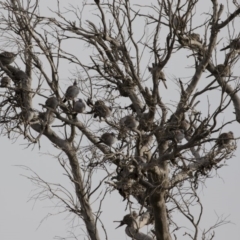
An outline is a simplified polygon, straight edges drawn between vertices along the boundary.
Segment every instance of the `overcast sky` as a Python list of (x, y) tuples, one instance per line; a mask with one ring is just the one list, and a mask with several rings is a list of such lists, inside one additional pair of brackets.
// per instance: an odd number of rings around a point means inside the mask
[[(26, 148), (25, 141), (21, 138), (13, 142), (5, 136), (0, 137), (0, 144), (2, 151), (0, 174), (0, 239), (5, 240), (43, 240), (58, 239), (57, 236), (65, 237), (69, 236), (70, 232), (75, 230), (76, 234), (80, 233), (74, 229), (82, 227), (82, 222), (76, 219), (73, 221), (73, 215), (68, 213), (64, 213), (56, 215), (50, 215), (62, 211), (62, 208), (56, 206), (56, 202), (47, 200), (39, 201), (34, 201), (33, 195), (40, 190), (25, 176), (32, 176), (31, 172), (20, 166), (21, 165), (27, 166), (37, 173), (46, 181), (65, 184), (70, 190), (72, 186), (69, 183), (58, 163), (51, 155), (59, 153), (45, 137), (42, 137), (40, 151), (36, 145), (35, 148)], [(240, 163), (239, 158), (240, 154), (240, 150), (237, 150), (235, 156), (226, 162), (227, 166), (218, 170), (215, 177), (206, 181), (206, 187), (200, 186), (199, 191), (204, 207), (203, 217), (201, 225), (202, 229), (214, 224), (219, 217), (226, 217), (231, 223), (221, 227), (216, 230), (216, 239), (220, 240), (233, 239), (231, 240), (239, 239), (240, 233), (240, 210), (239, 206), (240, 198), (239, 190), (240, 174), (239, 175)], [(108, 238), (111, 240), (120, 240), (129, 239), (125, 234), (124, 228), (114, 229), (118, 225), (113, 220), (120, 220), (126, 214), (124, 211), (126, 205), (116, 192), (107, 195), (103, 207), (102, 219), (108, 232)], [(173, 76), (184, 77), (191, 76), (186, 74), (186, 62), (182, 61), (185, 55), (179, 55), (167, 65), (165, 72), (168, 78), (168, 91), (163, 93), (163, 98), (170, 100), (174, 98), (178, 93), (178, 89), (173, 80)], [(52, 16), (46, 8), (54, 8), (56, 1), (40, 0), (42, 15)], [(218, 104), (220, 96), (216, 93), (202, 100), (203, 107), (202, 112), (206, 111), (206, 105), (209, 100), (212, 106)], [(235, 123), (230, 126), (227, 126), (226, 131), (232, 130), (237, 138), (240, 136), (239, 125)], [(211, 10), (211, 1), (204, 1), (203, 9), (207, 12)], [(220, 46), (228, 40), (227, 30), (220, 35), (223, 39)], [(228, 120), (233, 111), (232, 106), (222, 118)], [(82, 58), (88, 57), (88, 51), (86, 48), (84, 52), (80, 51)], [(224, 58), (224, 51), (218, 57), (218, 63), (222, 63)], [(65, 4), (69, 2), (73, 5), (82, 2), (78, 0), (68, 0)], [(64, 80), (68, 79), (68, 72), (65, 70), (61, 77)], [(76, 46), (69, 46), (70, 51), (76, 51)], [(235, 75), (239, 74), (239, 65), (234, 71)], [(78, 236), (78, 240), (87, 239), (82, 236)], [(147, 3), (142, 0), (136, 2), (140, 4)], [(207, 72), (203, 77), (202, 81), (206, 80)], [(101, 232), (102, 239), (104, 239), (102, 230)], [(200, 16), (198, 21), (202, 21)]]

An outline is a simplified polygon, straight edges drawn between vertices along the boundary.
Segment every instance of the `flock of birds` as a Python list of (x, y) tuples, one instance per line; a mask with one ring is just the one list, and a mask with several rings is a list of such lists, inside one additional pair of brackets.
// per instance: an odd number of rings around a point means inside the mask
[[(73, 114), (76, 116), (77, 114), (84, 113), (86, 109), (86, 105), (82, 99), (77, 99), (80, 92), (75, 79), (74, 84), (67, 88), (63, 101), (64, 104), (67, 101), (73, 101), (72, 110)], [(103, 100), (99, 100), (94, 103), (88, 99), (87, 103), (92, 109), (88, 114), (94, 114), (94, 118), (99, 117), (99, 119), (103, 118), (105, 119), (111, 116), (111, 107), (106, 106)], [(45, 121), (49, 125), (53, 122), (55, 118), (55, 114), (50, 109), (56, 110), (59, 105), (59, 101), (56, 97), (52, 96), (46, 100), (45, 105), (48, 111), (39, 113), (38, 118), (43, 121)], [(130, 130), (138, 132), (139, 123), (133, 115), (129, 115), (120, 119), (119, 124), (122, 130)], [(17, 54), (10, 52), (2, 52), (0, 55), (0, 60), (3, 66), (9, 65), (15, 61)], [(229, 131), (231, 132), (221, 133), (216, 142), (219, 147), (229, 144), (234, 137), (233, 132)], [(101, 140), (97, 143), (103, 143), (110, 147), (118, 140), (113, 132), (110, 133), (106, 132), (99, 139)], [(215, 73), (222, 77), (229, 76), (230, 72), (230, 67), (222, 64), (218, 64), (215, 69)], [(221, 51), (228, 49), (235, 50), (240, 50), (240, 38), (236, 38), (238, 39), (231, 40), (230, 44), (222, 49)], [(7, 89), (11, 84), (11, 78), (7, 76), (2, 77), (0, 86)], [(175, 133), (178, 143), (184, 138), (184, 132), (180, 129)], [(166, 80), (164, 73), (161, 70), (159, 77), (163, 82), (166, 88), (168, 87), (165, 82)], [(19, 70), (16, 77), (20, 79), (26, 75), (23, 71)], [(153, 64), (152, 67), (149, 67), (149, 71), (152, 73), (154, 68), (156, 64)], [(192, 38), (199, 39), (198, 34), (195, 34)], [(212, 76), (212, 74), (209, 76), (208, 77)]]

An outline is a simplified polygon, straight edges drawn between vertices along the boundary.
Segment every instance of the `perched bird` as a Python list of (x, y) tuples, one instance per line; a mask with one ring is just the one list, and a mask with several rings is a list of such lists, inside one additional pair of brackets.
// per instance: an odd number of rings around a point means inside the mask
[(116, 226), (116, 229), (124, 225), (125, 224), (129, 227), (133, 227), (138, 224), (136, 224), (136, 220), (138, 216), (138, 215), (134, 210), (132, 213), (125, 215), (122, 221), (113, 221), (116, 222), (120, 222), (120, 224), (117, 228)]
[(32, 122), (32, 120), (36, 119), (37, 115), (36, 111), (35, 111), (31, 108), (27, 107), (25, 108), (24, 106), (20, 114), (22, 122), (25, 126), (25, 124), (30, 124), (28, 123)]
[(11, 79), (8, 77), (6, 76), (2, 78), (1, 81), (1, 85), (0, 86), (2, 87), (6, 87), (10, 86), (11, 82)]
[(109, 146), (110, 148), (117, 140), (117, 138), (116, 138), (114, 133), (113, 132), (109, 133), (105, 133), (100, 137), (100, 141), (96, 144), (103, 143)]
[(163, 83), (166, 89), (167, 89), (166, 80), (166, 78), (164, 72), (160, 71), (159, 74), (158, 79), (162, 80)]
[(152, 67), (148, 67), (149, 73), (150, 71), (154, 78), (154, 75), (156, 75), (157, 79), (162, 80), (163, 83), (166, 89), (167, 89), (166, 80), (166, 79), (165, 75), (163, 71), (159, 70), (161, 68), (157, 65), (159, 64), (152, 63)]
[(126, 116), (120, 119), (120, 126), (123, 127), (124, 127), (131, 130), (136, 130), (139, 124), (139, 123), (135, 118), (135, 117), (131, 115), (127, 115), (129, 116)]
[(19, 69), (17, 69), (11, 66), (8, 66), (8, 68), (12, 73), (13, 77), (12, 79), (16, 85), (20, 85), (20, 87), (23, 82), (28, 80), (28, 75), (23, 71)]
[(176, 30), (178, 30), (182, 32), (185, 29), (186, 25), (185, 21), (179, 16), (175, 15), (173, 15), (172, 23), (172, 27)]
[(193, 132), (193, 128), (191, 128), (189, 121), (187, 119), (183, 119), (185, 120), (182, 120), (180, 124), (180, 128), (184, 130), (185, 134), (187, 134), (187, 135), (192, 133)]
[(200, 34), (195, 33), (191, 33), (189, 36), (191, 40), (195, 40), (196, 41), (201, 42), (200, 35)]
[(234, 135), (232, 131), (227, 132), (229, 133), (224, 133), (220, 134), (220, 135), (216, 141), (216, 143), (219, 147), (223, 147), (222, 146), (230, 144), (233, 139), (234, 139)]
[(223, 51), (230, 48), (230, 49), (239, 50), (240, 50), (240, 38), (235, 39), (231, 40), (229, 45), (221, 49), (220, 51)]
[(66, 91), (65, 95), (65, 99), (62, 101), (65, 102), (68, 100), (74, 100), (78, 95), (80, 91), (77, 85), (77, 81), (75, 80), (72, 86), (69, 86)]
[(54, 97), (49, 97), (45, 102), (45, 104), (46, 106), (55, 110), (56, 110), (57, 106), (58, 108), (59, 102), (57, 98), (53, 96)]
[(185, 137), (184, 130), (182, 129), (176, 129), (178, 130), (174, 130), (174, 136), (177, 142), (181, 143), (182, 141)]
[(52, 112), (46, 111), (48, 112), (40, 112), (38, 116), (40, 120), (41, 120), (47, 125), (49, 125), (53, 123), (55, 119), (55, 114)]
[(0, 53), (0, 60), (3, 66), (4, 65), (8, 65), (12, 63), (12, 61), (13, 63), (15, 59), (18, 54), (19, 53), (15, 54), (14, 53), (5, 51), (5, 52)]
[(224, 64), (220, 64), (216, 66), (214, 71), (212, 75), (211, 73), (208, 77), (207, 75), (207, 78), (213, 76), (215, 74), (219, 75), (221, 77), (226, 77), (230, 75), (230, 68), (231, 70), (230, 66), (225, 66)]
[(101, 4), (100, 3), (100, 0), (94, 0), (97, 5)]
[(77, 99), (79, 100), (75, 102), (73, 106), (73, 111), (77, 113), (83, 113), (86, 107), (86, 106), (82, 99)]
[(89, 113), (94, 113), (94, 118), (99, 117), (100, 121), (101, 119), (102, 118), (107, 118), (111, 116), (111, 108), (106, 106), (104, 102), (100, 100), (99, 100), (97, 101), (96, 101), (93, 107), (93, 110)]
[(133, 91), (137, 90), (135, 88), (135, 83), (130, 80), (132, 79), (126, 78), (126, 80), (125, 80), (121, 83), (122, 82), (117, 82), (117, 88), (119, 91), (121, 96), (125, 97), (129, 97), (129, 91)]

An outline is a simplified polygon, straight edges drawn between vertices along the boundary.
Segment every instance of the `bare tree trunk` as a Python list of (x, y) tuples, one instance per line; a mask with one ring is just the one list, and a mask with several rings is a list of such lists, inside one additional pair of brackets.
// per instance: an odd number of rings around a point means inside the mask
[(171, 240), (171, 237), (169, 231), (169, 226), (166, 209), (165, 198), (165, 191), (164, 191), (159, 190), (152, 194), (152, 195), (150, 198), (151, 205), (153, 208), (153, 213), (155, 221), (155, 225), (156, 233), (157, 240)]
[(97, 228), (96, 223), (91, 207), (89, 203), (89, 199), (87, 199), (87, 195), (85, 190), (84, 189), (84, 185), (83, 180), (79, 166), (78, 160), (76, 155), (76, 151), (73, 150), (75, 149), (71, 149), (67, 151), (65, 151), (65, 152), (69, 159), (74, 180), (76, 194), (80, 203), (81, 207), (81, 213), (90, 237), (93, 240), (100, 240), (100, 239)]

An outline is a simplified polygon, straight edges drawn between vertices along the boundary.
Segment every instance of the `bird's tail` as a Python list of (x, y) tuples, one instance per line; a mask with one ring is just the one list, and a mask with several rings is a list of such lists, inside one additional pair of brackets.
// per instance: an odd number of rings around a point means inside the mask
[(168, 89), (166, 84), (166, 80), (164, 80), (162, 81), (166, 89)]
[(221, 49), (220, 51), (223, 51), (231, 47), (229, 46), (226, 47)]

